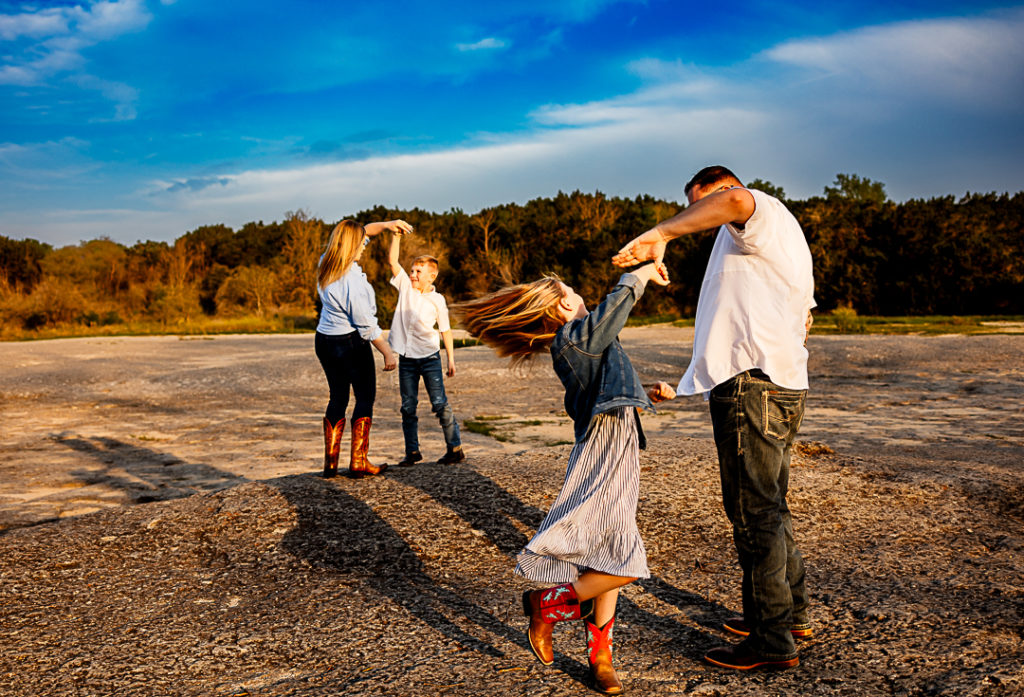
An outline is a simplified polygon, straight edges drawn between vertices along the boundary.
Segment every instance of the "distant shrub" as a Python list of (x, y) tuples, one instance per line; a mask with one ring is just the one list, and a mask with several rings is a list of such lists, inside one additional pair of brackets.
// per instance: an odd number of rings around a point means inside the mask
[(0, 295), (0, 320), (7, 325), (20, 327), (26, 330), (35, 330), (47, 326), (73, 323), (87, 312), (87, 302), (76, 285), (64, 279), (45, 278), (35, 286), (30, 294), (6, 293)]
[(866, 329), (864, 319), (858, 316), (857, 312), (854, 308), (846, 306), (839, 306), (832, 311), (831, 316), (839, 333), (864, 333)]

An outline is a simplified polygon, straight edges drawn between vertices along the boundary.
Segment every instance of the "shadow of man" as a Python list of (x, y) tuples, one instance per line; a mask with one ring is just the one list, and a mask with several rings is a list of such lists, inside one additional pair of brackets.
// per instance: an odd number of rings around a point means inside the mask
[[(445, 468), (441, 477), (437, 468), (422, 466), (395, 473), (394, 478), (423, 492), (458, 515), (474, 529), (482, 531), (509, 559), (509, 564), (515, 566), (515, 557), (529, 541), (529, 537), (512, 524), (513, 519), (535, 530), (542, 522), (546, 512), (534, 506), (526, 504), (491, 479), (468, 467)], [(620, 594), (617, 616), (644, 629), (658, 632), (662, 637), (662, 644), (676, 652), (699, 659), (707, 650), (721, 642), (719, 638), (700, 629), (644, 609), (624, 594)], [(636, 582), (635, 586), (666, 604), (676, 607), (702, 627), (712, 628), (733, 614), (726, 608), (699, 595), (677, 588), (658, 575)], [(585, 682), (590, 672), (585, 666), (561, 654), (556, 654), (556, 665), (570, 676)], [(577, 644), (585, 646), (582, 630)]]

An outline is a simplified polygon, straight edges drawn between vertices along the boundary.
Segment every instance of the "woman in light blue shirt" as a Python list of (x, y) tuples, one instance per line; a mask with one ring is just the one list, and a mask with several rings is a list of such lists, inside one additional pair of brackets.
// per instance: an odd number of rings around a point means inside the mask
[(398, 233), (412, 232), (412, 226), (401, 220), (372, 223), (365, 226), (346, 219), (334, 228), (319, 264), (317, 290), (323, 306), (315, 337), (315, 350), (328, 381), (330, 396), (323, 422), (325, 445), (324, 477), (336, 476), (350, 388), (355, 397), (352, 419), (351, 454), (349, 476), (358, 477), (379, 475), (388, 465), (375, 466), (368, 461), (369, 437), (376, 391), (375, 368), (371, 345), (383, 355), (385, 371), (394, 370), (398, 360), (384, 338), (376, 318), (376, 303), (373, 289), (357, 262), (370, 238), (386, 230)]

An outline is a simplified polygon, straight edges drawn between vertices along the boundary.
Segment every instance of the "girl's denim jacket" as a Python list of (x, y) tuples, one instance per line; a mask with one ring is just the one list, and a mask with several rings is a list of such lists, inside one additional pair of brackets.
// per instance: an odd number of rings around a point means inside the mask
[[(555, 371), (566, 390), (564, 401), (566, 412), (574, 421), (575, 439), (577, 443), (585, 439), (594, 416), (618, 407), (654, 408), (618, 338), (632, 308), (644, 292), (644, 283), (635, 275), (628, 273), (622, 275), (617, 286), (606, 296), (602, 303), (585, 317), (566, 323), (558, 332), (550, 347)], [(646, 442), (637, 412), (634, 408), (641, 449), (646, 447)]]

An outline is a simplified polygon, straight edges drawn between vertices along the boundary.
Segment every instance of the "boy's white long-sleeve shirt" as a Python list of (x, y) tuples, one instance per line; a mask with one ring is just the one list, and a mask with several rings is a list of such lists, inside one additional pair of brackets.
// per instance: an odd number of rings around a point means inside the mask
[(451, 330), (448, 310), (445, 298), (432, 287), (427, 293), (421, 293), (412, 287), (411, 281), (406, 271), (402, 269), (389, 282), (400, 291), (388, 339), (391, 348), (398, 354), (407, 358), (425, 358), (439, 351), (440, 333)]

